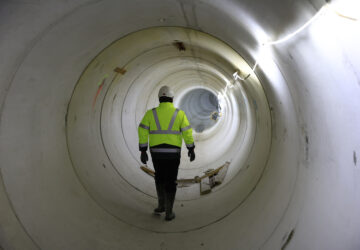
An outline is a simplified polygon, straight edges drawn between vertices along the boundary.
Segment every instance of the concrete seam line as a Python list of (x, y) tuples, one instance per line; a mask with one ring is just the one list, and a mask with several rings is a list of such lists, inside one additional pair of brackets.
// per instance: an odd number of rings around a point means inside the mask
[[(260, 248), (264, 247), (264, 246), (269, 240), (276, 231), (280, 225), (284, 218), (288, 209), (289, 209), (291, 202), (293, 199), (293, 194), (295, 193), (295, 189), (297, 181), (298, 181), (299, 169), (299, 164), (297, 164), (296, 171), (296, 178), (292, 187), (290, 198), (286, 207), (281, 218), (280, 219), (278, 223), (273, 230), (266, 240), (263, 243)], [(274, 61), (274, 62), (276, 66), (283, 78), (285, 83), (289, 82), (287, 81), (285, 76), (281, 70), (281, 69), (275, 60)], [(288, 88), (288, 91), (292, 97), (291, 100), (294, 100), (292, 93), (289, 88), (287, 84), (286, 83), (286, 87)], [(257, 75), (259, 74), (255, 72), (255, 76), (259, 79), (263, 78), (262, 77)], [(268, 102), (268, 98), (266, 97), (266, 100), (268, 104), (268, 107), (270, 107), (270, 103)], [(271, 121), (272, 121), (273, 114), (270, 111)], [(273, 139), (271, 137), (271, 144), (273, 143)], [(298, 124), (301, 124), (299, 120), (298, 119)], [(265, 95), (266, 96), (266, 91), (264, 91)], [(301, 144), (301, 139), (299, 143)], [(272, 148), (272, 146), (269, 147)], [(293, 104), (295, 107), (294, 103)]]
[[(3, 176), (1, 168), (0, 169), (0, 182), (4, 189), (5, 196), (7, 200), (11, 210), (16, 219), (26, 235), (28, 236), (31, 241), (35, 246), (36, 248), (41, 249), (39, 245), (37, 243), (32, 237), (25, 227), (22, 223), (17, 213), (7, 191), (3, 178)], [(0, 248), (1, 250), (1, 245)]]
[(13, 74), (12, 75), (10, 80), (5, 88), (6, 93), (0, 105), (0, 126), (2, 122), (2, 115), (5, 105), (7, 97), (8, 94), (11, 88), (11, 86), (17, 73), (21, 67), (23, 63), (30, 53), (35, 47), (40, 40), (56, 26), (62, 21), (71, 16), (76, 12), (82, 8), (87, 6), (101, 2), (102, 0), (93, 0), (95, 1), (85, 3), (78, 6), (49, 25), (33, 39), (31, 40), (30, 44), (26, 50), (24, 52), (21, 57), (21, 59), (15, 68), (16, 68)]
[[(1, 135), (1, 128), (3, 116), (3, 112), (5, 108), (7, 98), (14, 80), (23, 63), (28, 56), (42, 38), (47, 34), (62, 21), (67, 18), (71, 16), (76, 12), (82, 8), (102, 1), (103, 0), (97, 0), (85, 3), (80, 5), (76, 7), (47, 26), (47, 27), (31, 40), (30, 45), (25, 50), (20, 57), (21, 58), (17, 64), (10, 79), (5, 88), (5, 95), (1, 101), (0, 108), (0, 137)], [(22, 223), (19, 217), (16, 212), (15, 208), (10, 199), (8, 192), (7, 193), (6, 188), (0, 168), (0, 173), (1, 185), (3, 185), (5, 192), (9, 205), (21, 227), (37, 248), (41, 249), (37, 242), (32, 238), (30, 234)]]

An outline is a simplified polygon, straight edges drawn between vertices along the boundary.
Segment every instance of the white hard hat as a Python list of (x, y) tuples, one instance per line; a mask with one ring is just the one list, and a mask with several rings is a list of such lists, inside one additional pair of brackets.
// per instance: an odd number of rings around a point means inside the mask
[(165, 85), (166, 86), (162, 86), (159, 91), (158, 95), (159, 99), (161, 97), (168, 97), (172, 98), (174, 97), (174, 93), (169, 87)]

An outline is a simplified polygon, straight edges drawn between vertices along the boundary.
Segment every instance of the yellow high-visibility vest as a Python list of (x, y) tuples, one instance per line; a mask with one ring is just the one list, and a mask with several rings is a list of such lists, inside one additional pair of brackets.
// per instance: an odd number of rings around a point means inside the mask
[(147, 111), (144, 116), (138, 128), (139, 142), (139, 150), (146, 150), (149, 143), (150, 148), (162, 144), (167, 144), (179, 147), (179, 149), (175, 148), (163, 149), (151, 149), (152, 152), (179, 152), (182, 145), (182, 138), (183, 138), (188, 149), (194, 147), (194, 140), (192, 134), (192, 129), (184, 111), (175, 108), (172, 102), (163, 102), (156, 108)]

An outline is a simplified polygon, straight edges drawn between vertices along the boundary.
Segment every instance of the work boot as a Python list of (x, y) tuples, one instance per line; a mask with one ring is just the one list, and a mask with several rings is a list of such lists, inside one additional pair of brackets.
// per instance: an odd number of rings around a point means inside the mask
[(166, 221), (170, 221), (174, 219), (175, 217), (175, 213), (172, 211), (175, 198), (176, 191), (172, 193), (166, 193), (165, 198), (165, 205), (166, 215), (165, 219)]
[(170, 221), (174, 219), (175, 217), (175, 213), (173, 212), (172, 212), (168, 214), (167, 212), (165, 219), (166, 221)]
[(165, 212), (165, 194), (164, 190), (163, 185), (159, 184), (156, 183), (156, 188), (158, 199), (158, 207), (154, 209), (154, 213), (157, 214), (159, 214)]

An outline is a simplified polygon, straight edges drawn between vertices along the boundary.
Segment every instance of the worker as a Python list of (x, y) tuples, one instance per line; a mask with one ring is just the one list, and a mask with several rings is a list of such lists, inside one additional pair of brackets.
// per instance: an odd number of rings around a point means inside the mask
[(139, 149), (141, 152), (141, 163), (146, 164), (148, 160), (147, 150), (149, 143), (151, 156), (155, 171), (155, 183), (158, 199), (158, 206), (154, 211), (155, 215), (165, 212), (165, 220), (169, 221), (175, 218), (175, 214), (173, 211), (173, 206), (176, 194), (178, 169), (180, 164), (181, 149), (183, 137), (188, 151), (188, 156), (192, 162), (195, 158), (195, 150), (194, 140), (192, 134), (192, 129), (184, 111), (175, 108), (173, 104), (174, 93), (167, 85), (160, 88), (158, 96), (160, 103), (158, 107), (147, 111), (142, 119), (138, 128), (139, 142)]

